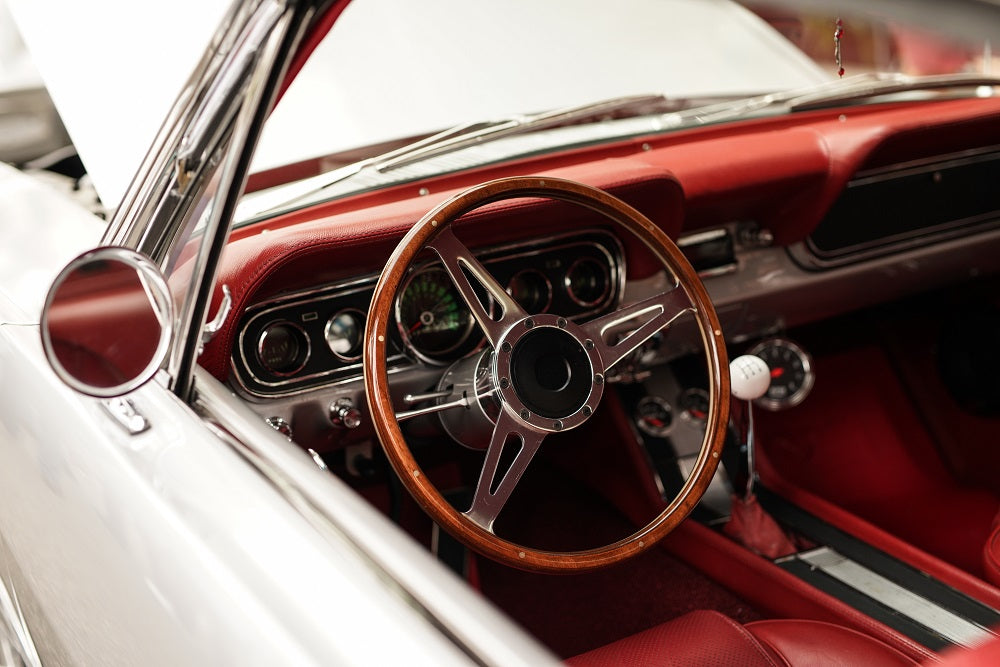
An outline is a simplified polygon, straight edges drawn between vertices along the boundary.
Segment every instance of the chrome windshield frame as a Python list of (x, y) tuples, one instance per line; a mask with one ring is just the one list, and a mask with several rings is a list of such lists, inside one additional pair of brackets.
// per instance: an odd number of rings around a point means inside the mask
[[(265, 120), (275, 102), (288, 67), (319, 6), (330, 3), (304, 0), (235, 0), (211, 43), (172, 107), (102, 238), (102, 245), (114, 245), (134, 249), (148, 256), (169, 280), (178, 304), (175, 336), (165, 367), (169, 388), (184, 400), (190, 400), (194, 368), (201, 346), (201, 333), (214, 286), (215, 273), (228, 235), (236, 204), (245, 186), (250, 160)], [(183, 250), (194, 247), (196, 252), (180, 261)]]

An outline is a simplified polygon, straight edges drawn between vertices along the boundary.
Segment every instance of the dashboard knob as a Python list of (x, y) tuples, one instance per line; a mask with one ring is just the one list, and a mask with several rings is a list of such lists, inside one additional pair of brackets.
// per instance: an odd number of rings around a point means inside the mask
[(361, 412), (354, 406), (350, 398), (341, 398), (333, 402), (330, 407), (330, 418), (333, 425), (340, 428), (354, 429), (361, 425), (362, 418)]
[(733, 360), (730, 365), (731, 387), (731, 392), (734, 397), (744, 400), (751, 401), (761, 397), (767, 392), (770, 384), (770, 370), (767, 364), (759, 357), (752, 355), (743, 355)]

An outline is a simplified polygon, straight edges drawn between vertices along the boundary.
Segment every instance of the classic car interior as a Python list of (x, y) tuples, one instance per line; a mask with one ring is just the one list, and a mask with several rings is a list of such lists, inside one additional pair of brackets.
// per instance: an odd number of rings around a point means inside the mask
[[(342, 150), (322, 149), (318, 127), (312, 157), (257, 168), (274, 122), (308, 64), (349, 3), (236, 3), (169, 115), (96, 248), (72, 259), (50, 288), (38, 321), (0, 321), (38, 344), (58, 379), (88, 400), (73, 409), (116, 437), (108, 440), (120, 489), (149, 496), (151, 509), (132, 512), (90, 469), (20, 444), (18, 423), (5, 436), (52, 504), (77, 509), (61, 478), (94, 493), (99, 508), (79, 531), (107, 528), (111, 553), (143, 559), (121, 590), (164, 614), (165, 638), (228, 636), (223, 658), (245, 654), (243, 617), (280, 636), (274, 654), (350, 659), (384, 628), (338, 646), (315, 602), (347, 593), (333, 605), (347, 617), (375, 591), (358, 625), (402, 607), (395, 629), (423, 624), (408, 640), (461, 661), (506, 664), (489, 652), (509, 639), (508, 663), (552, 656), (573, 665), (641, 664), (840, 665), (993, 664), (1000, 660), (1000, 245), (1000, 86), (988, 40), (979, 52), (889, 23), (861, 24), (831, 16), (729, 2), (626, 3), (641, 20), (651, 10), (681, 43), (673, 13), (697, 7), (745, 52), (757, 47), (774, 74), (809, 86), (742, 89), (753, 68), (722, 48), (697, 65), (721, 67), (728, 87), (676, 96), (627, 92), (414, 134), (403, 111), (398, 136)], [(0, 612), (28, 628), (17, 595), (35, 575), (27, 569), (0, 587)], [(78, 632), (41, 606), (39, 643)], [(227, 621), (235, 603), (254, 608), (226, 626), (199, 623), (206, 598)], [(858, 43), (913, 73), (887, 74), (860, 58)], [(293, 580), (261, 578), (314, 547)], [(221, 595), (190, 590), (206, 572), (219, 572)], [(228, 542), (230, 519), (259, 522), (272, 522)], [(184, 540), (158, 542), (160, 525), (143, 517), (167, 520)], [(449, 59), (481, 36), (455, 33)], [(514, 43), (500, 19), (501, 65)], [(482, 76), (503, 102), (509, 80)], [(359, 586), (348, 589), (313, 575), (332, 572)], [(376, 7), (374, 26), (390, 35), (397, 29)], [(932, 59), (949, 71), (918, 76)], [(596, 79), (628, 78), (590, 65)], [(671, 40), (636, 31), (659, 48)], [(817, 52), (808, 31), (826, 31)]]
[[(1000, 158), (1000, 103), (993, 97), (944, 97), (827, 108), (634, 138), (445, 175), (321, 203), (237, 228), (224, 254), (218, 282), (231, 288), (234, 314), (205, 349), (199, 362), (272, 425), (375, 505), (564, 659), (571, 658), (695, 610), (714, 610), (742, 624), (789, 617), (828, 621), (866, 632), (913, 660), (984, 641), (1000, 619), (997, 455), (997, 281), (1000, 239), (994, 183)], [(457, 514), (500, 491), (504, 465), (525, 473), (489, 525), (508, 544), (572, 554), (629, 541), (637, 526), (653, 525), (699, 464), (707, 421), (720, 418), (719, 393), (690, 307), (608, 369), (598, 410), (578, 428), (551, 427), (529, 466), (510, 453), (488, 492), (476, 491), (493, 421), (482, 384), (497, 340), (476, 322), (500, 323), (505, 308), (486, 282), (467, 276), (481, 268), (552, 337), (653, 295), (671, 292), (674, 278), (642, 239), (586, 201), (584, 207), (544, 188), (564, 180), (595, 187), (627, 202), (678, 245), (699, 275), (720, 323), (730, 360), (749, 351), (767, 362), (772, 383), (754, 407), (756, 499), (780, 524), (779, 538), (760, 544), (761, 526), (725, 527), (748, 486), (745, 450), (746, 403), (734, 398), (732, 428), (722, 428), (722, 463), (698, 506), (656, 547), (612, 567), (552, 576), (541, 561), (514, 567), (477, 554), (429, 519), (388, 463), (377, 436), (387, 413), (425, 477)], [(427, 212), (469, 187), (509, 176), (531, 182), (532, 188), (454, 211), (454, 234), (477, 261), (465, 266), (464, 296), (438, 260), (412, 233), (395, 254), (393, 249)], [(573, 350), (523, 337), (520, 352), (531, 372), (511, 367), (515, 384), (543, 383), (531, 411), (556, 420), (590, 404), (570, 387), (582, 375)], [(372, 406), (365, 382), (365, 327), (369, 309), (383, 316), (384, 405)], [(632, 315), (617, 320), (609, 338), (627, 338)], [(385, 295), (378, 274), (388, 264), (396, 272)], [(572, 406), (547, 405), (545, 396), (567, 396)]]
[[(1000, 389), (1000, 289), (1000, 104), (998, 80), (977, 74), (945, 79), (870, 79), (807, 98), (750, 98), (745, 103), (661, 108), (668, 100), (630, 98), (519, 120), (541, 124), (537, 139), (489, 125), (469, 136), (432, 136), (412, 147), (392, 142), (343, 180), (326, 174), (359, 158), (356, 153), (328, 155), (254, 174), (219, 261), (211, 313), (219, 312), (201, 341), (200, 368), (329, 475), (357, 493), (559, 657), (573, 664), (617, 664), (671, 655), (698, 665), (736, 656), (746, 664), (799, 664), (818, 654), (838, 664), (913, 664), (989, 643), (1000, 626)], [(74, 291), (104, 280), (111, 303), (131, 307), (120, 295), (150, 296), (145, 277), (81, 273), (47, 311), (45, 330), (60, 362), (88, 368), (93, 385), (112, 385), (141, 371), (101, 367), (99, 351), (73, 348), (57, 335), (90, 315), (75, 308)], [(301, 179), (328, 179), (310, 195), (259, 206)], [(294, 73), (336, 16), (333, 11), (289, 70)]]

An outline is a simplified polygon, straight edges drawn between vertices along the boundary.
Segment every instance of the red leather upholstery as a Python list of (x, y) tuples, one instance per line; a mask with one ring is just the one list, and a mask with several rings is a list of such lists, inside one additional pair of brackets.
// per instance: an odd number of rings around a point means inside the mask
[(1000, 513), (993, 523), (993, 528), (985, 544), (983, 554), (984, 573), (987, 579), (996, 586), (1000, 586)]
[(914, 661), (887, 645), (863, 634), (840, 626), (816, 621), (792, 620), (761, 621), (742, 626), (719, 613), (710, 611), (696, 611), (679, 618), (570, 659), (567, 664), (579, 667), (606, 665), (641, 667), (648, 666), (679, 667), (711, 665), (723, 665), (735, 667), (778, 666), (796, 667), (805, 666), (864, 665), (868, 667), (892, 667), (917, 665)]
[(729, 665), (737, 667), (773, 666), (782, 664), (763, 647), (744, 627), (718, 612), (706, 611), (695, 611), (673, 620), (570, 659), (567, 663), (576, 667), (615, 665), (624, 667), (653, 665), (673, 667), (711, 665)]
[(844, 627), (819, 621), (799, 620), (769, 620), (750, 623), (744, 627), (767, 647), (782, 658), (784, 662), (792, 667), (826, 667), (832, 665), (864, 665), (868, 667), (885, 667), (915, 665), (914, 661), (886, 644), (861, 633)]

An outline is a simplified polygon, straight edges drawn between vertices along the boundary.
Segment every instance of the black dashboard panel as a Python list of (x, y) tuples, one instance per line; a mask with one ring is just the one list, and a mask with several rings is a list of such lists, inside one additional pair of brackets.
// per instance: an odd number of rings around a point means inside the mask
[(983, 229), (1000, 223), (1000, 191), (995, 187), (1000, 180), (1000, 145), (940, 156), (858, 172), (806, 242), (819, 265), (834, 266)]
[[(286, 295), (249, 307), (240, 321), (237, 343), (231, 362), (237, 383), (250, 394), (263, 397), (288, 394), (358, 378), (361, 374), (361, 339), (377, 276), (373, 273), (363, 278)], [(551, 237), (531, 244), (512, 244), (481, 249), (476, 255), (496, 278), (531, 313), (553, 312), (577, 320), (608, 312), (619, 303), (624, 286), (625, 264), (623, 249), (617, 239), (605, 231), (585, 230), (578, 233)], [(392, 336), (389, 361), (390, 370), (415, 363), (444, 366), (481, 348), (482, 334), (460, 310), (465, 305), (446, 292), (448, 285), (436, 278), (436, 262), (428, 262), (414, 268), (396, 302), (397, 331)], [(454, 335), (454, 345), (442, 341), (442, 335)], [(430, 335), (421, 332), (436, 326), (439, 330)]]

